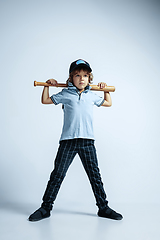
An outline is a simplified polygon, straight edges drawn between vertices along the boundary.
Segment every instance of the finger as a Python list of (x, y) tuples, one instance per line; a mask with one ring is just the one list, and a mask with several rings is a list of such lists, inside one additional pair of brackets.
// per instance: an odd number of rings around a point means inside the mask
[(52, 82), (49, 80), (47, 80), (46, 83), (50, 84)]
[(101, 83), (100, 86), (101, 89), (104, 88), (104, 83)]
[(108, 85), (106, 83), (102, 83), (101, 87), (102, 85), (102, 88), (104, 88)]
[(57, 85), (57, 81), (55, 79), (53, 82), (54, 87), (55, 86)]
[(98, 85), (101, 89), (102, 85), (102, 82), (98, 83)]

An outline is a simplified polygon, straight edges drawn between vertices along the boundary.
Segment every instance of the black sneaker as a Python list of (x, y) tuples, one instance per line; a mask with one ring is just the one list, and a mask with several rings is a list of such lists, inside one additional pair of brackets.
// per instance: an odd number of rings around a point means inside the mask
[(47, 210), (41, 207), (39, 209), (34, 212), (34, 213), (29, 216), (28, 220), (31, 221), (38, 221), (48, 217), (50, 217), (50, 210)]
[(120, 214), (111, 209), (111, 208), (108, 207), (102, 210), (99, 210), (98, 212), (98, 216), (101, 217), (107, 218), (115, 220), (122, 220), (123, 216)]

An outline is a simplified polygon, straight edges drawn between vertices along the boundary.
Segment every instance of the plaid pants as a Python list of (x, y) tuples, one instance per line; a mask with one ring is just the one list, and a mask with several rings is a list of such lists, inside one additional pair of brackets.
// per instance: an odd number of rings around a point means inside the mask
[(65, 176), (67, 171), (75, 156), (78, 153), (88, 177), (91, 184), (92, 188), (96, 201), (96, 205), (101, 209), (105, 208), (107, 206), (108, 202), (106, 199), (106, 195), (103, 186), (98, 166), (96, 151), (94, 144), (94, 140), (88, 139), (82, 139), (78, 138), (78, 139), (65, 140), (61, 141), (59, 147), (55, 161), (54, 165), (54, 169), (51, 173), (45, 193), (44, 192), (42, 207), (52, 210), (52, 207), (57, 195), (60, 188), (62, 182)]

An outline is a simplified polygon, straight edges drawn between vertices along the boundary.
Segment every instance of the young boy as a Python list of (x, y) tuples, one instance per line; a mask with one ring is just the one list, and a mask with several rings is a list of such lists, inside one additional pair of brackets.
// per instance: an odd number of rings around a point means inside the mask
[[(49, 217), (55, 200), (65, 175), (76, 154), (78, 153), (89, 179), (96, 201), (96, 205), (99, 207), (98, 216), (118, 220), (123, 219), (122, 215), (109, 208), (100, 174), (98, 166), (96, 151), (94, 144), (94, 140), (92, 116), (93, 105), (100, 106), (110, 107), (112, 103), (110, 95), (108, 92), (104, 92), (104, 99), (93, 93), (90, 89), (89, 83), (91, 83), (93, 77), (90, 65), (85, 61), (80, 59), (71, 63), (69, 71), (68, 88), (63, 89), (62, 91), (49, 97), (49, 87), (44, 87), (42, 95), (42, 104), (54, 104), (56, 105), (60, 103), (63, 105), (64, 117), (64, 122), (59, 147), (54, 165), (54, 169), (51, 173), (46, 190), (43, 197), (43, 202), (40, 208), (29, 216), (29, 221), (37, 221)], [(51, 79), (46, 82), (56, 86), (57, 80)], [(99, 83), (100, 88), (103, 88), (107, 85), (104, 83)]]

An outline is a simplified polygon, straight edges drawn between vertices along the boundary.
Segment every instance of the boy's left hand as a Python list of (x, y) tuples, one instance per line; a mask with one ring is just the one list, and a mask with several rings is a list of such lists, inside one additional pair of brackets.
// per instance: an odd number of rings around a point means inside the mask
[(101, 83), (98, 83), (98, 86), (102, 89), (106, 87), (107, 85), (107, 84), (103, 82), (99, 82)]

